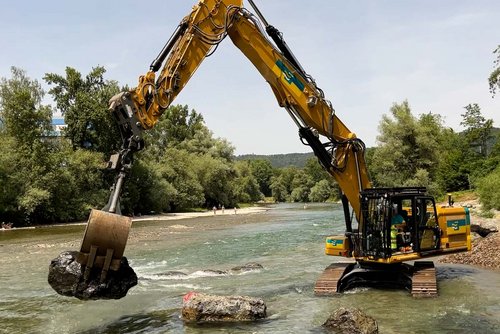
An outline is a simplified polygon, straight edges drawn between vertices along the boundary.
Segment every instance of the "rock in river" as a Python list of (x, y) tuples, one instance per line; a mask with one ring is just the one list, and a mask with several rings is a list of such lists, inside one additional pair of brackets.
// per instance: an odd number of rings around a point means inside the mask
[(83, 280), (83, 273), (86, 268), (76, 261), (77, 251), (66, 251), (61, 253), (58, 257), (52, 260), (49, 268), (48, 281), (52, 288), (58, 293), (65, 296), (75, 297), (82, 300), (113, 299), (119, 299), (125, 296), (130, 288), (137, 285), (137, 276), (133, 269), (129, 266), (127, 259), (123, 256), (120, 267), (118, 271), (109, 270), (105, 282), (100, 284), (100, 270), (94, 268), (86, 284)]
[(266, 305), (262, 299), (245, 296), (221, 296), (211, 295), (193, 292), (190, 292), (183, 297), (182, 317), (185, 322), (228, 322), (251, 321), (262, 319), (266, 317)]
[(378, 334), (378, 325), (375, 319), (365, 314), (360, 310), (356, 308), (345, 308), (341, 307), (331, 314), (323, 326), (335, 333), (350, 334)]
[(231, 272), (236, 273), (248, 272), (251, 271), (263, 269), (263, 266), (258, 263), (254, 262), (250, 262), (245, 264), (244, 265), (231, 268)]

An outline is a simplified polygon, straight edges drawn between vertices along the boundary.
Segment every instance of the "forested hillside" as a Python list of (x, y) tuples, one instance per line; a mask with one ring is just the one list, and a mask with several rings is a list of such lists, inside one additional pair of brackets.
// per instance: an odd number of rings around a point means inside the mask
[(250, 154), (240, 155), (235, 157), (236, 160), (266, 160), (270, 162), (273, 168), (280, 168), (292, 166), (302, 168), (306, 166), (306, 162), (315, 155), (311, 152), (312, 153), (294, 153), (282, 154), (262, 155)]

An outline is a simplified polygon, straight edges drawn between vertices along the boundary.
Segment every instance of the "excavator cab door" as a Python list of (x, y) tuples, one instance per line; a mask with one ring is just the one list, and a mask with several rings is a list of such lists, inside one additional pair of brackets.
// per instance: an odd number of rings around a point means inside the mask
[(415, 223), (417, 230), (417, 235), (418, 251), (431, 251), (439, 248), (440, 233), (437, 218), (435, 203), (433, 198), (429, 197), (417, 197), (415, 201)]

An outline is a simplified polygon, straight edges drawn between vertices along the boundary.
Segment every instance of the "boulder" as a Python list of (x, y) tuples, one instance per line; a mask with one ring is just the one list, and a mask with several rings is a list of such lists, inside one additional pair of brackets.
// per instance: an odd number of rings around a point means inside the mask
[(479, 234), (483, 238), (487, 236), (491, 233), (498, 232), (498, 228), (494, 225), (491, 224), (486, 226), (483, 226), (475, 224), (471, 224), (471, 232), (474, 232)]
[(121, 261), (120, 269), (117, 271), (109, 270), (106, 279), (104, 283), (100, 283), (100, 269), (94, 268), (91, 273), (87, 282), (84, 282), (83, 275), (85, 267), (76, 261), (77, 251), (66, 251), (61, 253), (58, 257), (52, 260), (49, 267), (48, 282), (53, 289), (58, 293), (65, 296), (75, 297), (82, 300), (113, 299), (119, 299), (125, 296), (130, 288), (137, 285), (137, 275), (129, 265), (127, 260), (124, 256)]
[(183, 297), (182, 317), (185, 322), (230, 322), (255, 321), (266, 317), (266, 305), (262, 299), (245, 296), (221, 296), (190, 292)]
[(341, 307), (331, 314), (323, 326), (336, 333), (351, 334), (378, 334), (378, 325), (375, 319), (365, 314), (360, 310), (356, 308), (345, 308)]
[(246, 272), (251, 271), (263, 269), (263, 266), (258, 263), (254, 262), (249, 262), (251, 263), (244, 264), (244, 265), (231, 268), (231, 272), (236, 273)]

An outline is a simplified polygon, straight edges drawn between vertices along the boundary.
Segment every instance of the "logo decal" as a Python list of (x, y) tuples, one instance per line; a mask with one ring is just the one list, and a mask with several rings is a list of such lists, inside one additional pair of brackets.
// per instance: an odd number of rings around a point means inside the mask
[(294, 84), (300, 91), (303, 91), (305, 87), (303, 83), (291, 72), (281, 60), (276, 60), (276, 64), (281, 70), (284, 75), (285, 80), (290, 84)]

